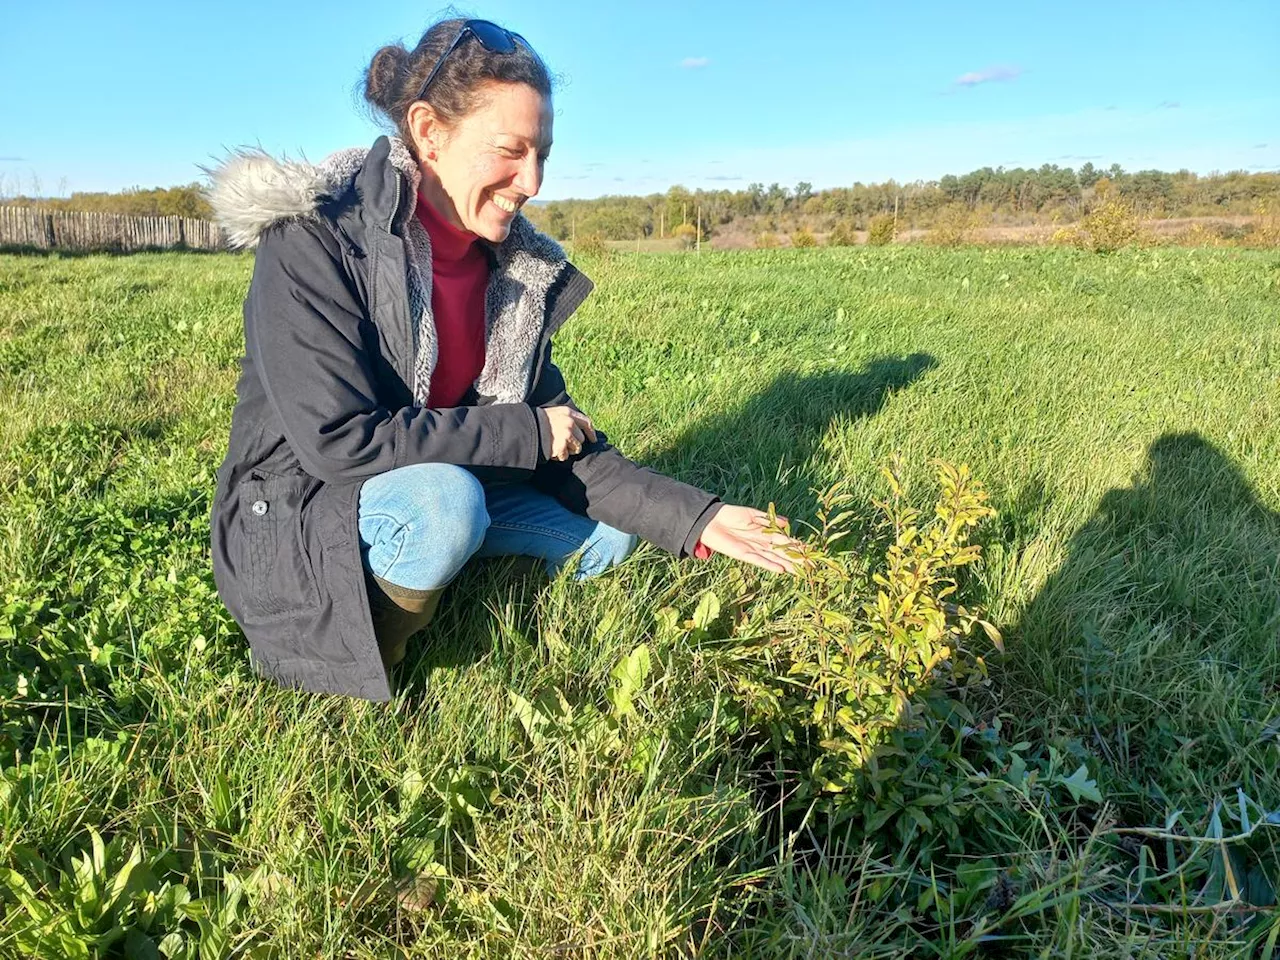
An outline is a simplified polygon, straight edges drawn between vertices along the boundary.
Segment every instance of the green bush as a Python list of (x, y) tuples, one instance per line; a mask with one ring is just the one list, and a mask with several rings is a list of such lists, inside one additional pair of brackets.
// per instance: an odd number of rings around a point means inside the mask
[(693, 224), (683, 223), (674, 228), (671, 232), (672, 237), (678, 239), (684, 249), (689, 249), (694, 246), (698, 238), (698, 230)]
[(611, 251), (602, 235), (598, 233), (590, 233), (574, 240), (572, 245), (574, 256), (580, 256), (599, 257), (608, 255)]
[(950, 204), (940, 210), (935, 218), (933, 227), (926, 236), (925, 242), (936, 246), (957, 246), (971, 241), (976, 219), (974, 213), (962, 204)]
[(827, 246), (854, 246), (857, 242), (857, 232), (852, 222), (848, 220), (842, 220), (837, 223), (828, 236)]
[(1141, 237), (1140, 224), (1136, 213), (1130, 205), (1119, 199), (1107, 199), (1083, 218), (1076, 234), (1078, 244), (1099, 253), (1108, 253), (1138, 242)]
[[(747, 726), (759, 730), (784, 777), (794, 811), (818, 808), (889, 850), (917, 842), (926, 860), (936, 853), (964, 853), (976, 819), (992, 831), (1017, 808), (1006, 781), (988, 785), (972, 775), (976, 766), (1008, 766), (1013, 762), (994, 734), (982, 739), (965, 756), (964, 731), (976, 725), (974, 704), (987, 701), (987, 668), (972, 643), (976, 635), (1002, 650), (1002, 636), (977, 610), (957, 602), (962, 572), (981, 558), (981, 547), (968, 541), (975, 526), (993, 514), (984, 491), (965, 467), (937, 464), (938, 497), (929, 512), (908, 505), (899, 463), (883, 470), (891, 495), (880, 504), (884, 520), (854, 550), (839, 549), (852, 532), (851, 498), (837, 485), (820, 497), (818, 537), (797, 552), (804, 571), (786, 595), (758, 605), (768, 619), (749, 620), (737, 630), (742, 640), (728, 647), (724, 669)], [(1083, 785), (1087, 767), (1073, 773)], [(884, 558), (870, 566), (866, 557)]]
[(802, 227), (793, 232), (790, 237), (792, 246), (796, 248), (812, 248), (817, 246), (817, 240), (813, 233), (808, 229)]
[(872, 245), (887, 245), (893, 242), (896, 236), (895, 218), (889, 214), (880, 214), (872, 217), (868, 225), (868, 243)]
[(763, 232), (758, 234), (755, 240), (755, 246), (760, 249), (766, 249), (775, 248), (780, 245), (780, 240), (776, 234), (769, 232)]

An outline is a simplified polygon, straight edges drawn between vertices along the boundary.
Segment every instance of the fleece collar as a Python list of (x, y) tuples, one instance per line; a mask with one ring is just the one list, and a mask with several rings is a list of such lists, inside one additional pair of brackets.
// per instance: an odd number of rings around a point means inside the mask
[[(429, 382), (439, 354), (431, 305), (431, 240), (414, 213), (420, 176), (418, 166), (401, 138), (383, 136), (370, 147), (340, 150), (317, 164), (274, 158), (260, 150), (241, 149), (210, 171), (212, 205), (232, 247), (254, 247), (261, 233), (274, 224), (300, 219), (317, 219), (322, 206), (333, 201), (361, 205), (367, 227), (398, 235), (406, 244), (406, 285), (414, 324), (415, 346), (412, 389), (418, 405), (429, 406)], [(482, 241), (493, 254), (494, 264), (486, 294), (486, 363), (474, 386), (480, 394), (508, 404), (525, 400), (546, 317), (548, 293), (568, 264), (562, 248), (518, 214), (506, 239), (498, 245)]]

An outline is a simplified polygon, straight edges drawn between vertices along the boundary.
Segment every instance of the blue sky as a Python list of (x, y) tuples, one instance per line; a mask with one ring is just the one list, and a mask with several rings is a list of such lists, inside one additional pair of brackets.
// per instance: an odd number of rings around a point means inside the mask
[[(742, 189), (751, 181), (830, 186), (887, 179), (928, 179), (985, 165), (1120, 164), (1129, 169), (1280, 170), (1280, 4), (1273, 0), (1119, 4), (1009, 3), (684, 3), (650, 0), (638, 4), (497, 0), (459, 10), (503, 23), (526, 36), (563, 81), (556, 94), (555, 144), (542, 199), (656, 192), (671, 186)], [(398, 39), (412, 45), (426, 26), (448, 10), (404, 2), (225, 2), (194, 5), (169, 2), (13, 3), (4, 15), (5, 54), (0, 65), (0, 193), (31, 192), (34, 177), (45, 194), (188, 183), (229, 148), (245, 143), (317, 160), (336, 148), (370, 142), (379, 132), (355, 90), (376, 47)]]

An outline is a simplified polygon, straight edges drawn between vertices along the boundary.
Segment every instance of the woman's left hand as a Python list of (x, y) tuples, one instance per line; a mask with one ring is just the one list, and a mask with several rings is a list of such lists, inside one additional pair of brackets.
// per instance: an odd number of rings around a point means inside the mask
[[(715, 514), (701, 535), (701, 542), (711, 550), (776, 573), (793, 573), (798, 567), (798, 562), (786, 549), (800, 546), (793, 538), (784, 534), (768, 532), (769, 516), (763, 511), (743, 506), (724, 504)], [(786, 530), (789, 524), (785, 517), (777, 516), (778, 527)]]

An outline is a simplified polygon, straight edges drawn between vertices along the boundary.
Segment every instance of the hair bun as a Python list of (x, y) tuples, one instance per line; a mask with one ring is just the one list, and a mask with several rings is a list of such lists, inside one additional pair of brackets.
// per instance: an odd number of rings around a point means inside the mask
[(364, 97), (369, 104), (390, 115), (398, 99), (400, 88), (399, 77), (409, 58), (409, 52), (400, 44), (392, 44), (381, 47), (375, 54), (365, 74)]

